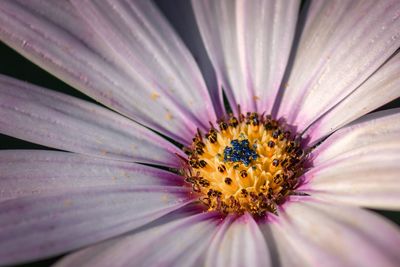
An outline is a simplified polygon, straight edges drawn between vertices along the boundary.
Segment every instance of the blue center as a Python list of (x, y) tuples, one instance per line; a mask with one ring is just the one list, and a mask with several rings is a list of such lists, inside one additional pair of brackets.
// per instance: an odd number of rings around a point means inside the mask
[[(231, 141), (231, 148), (230, 146), (226, 146), (224, 150), (224, 161), (227, 162), (241, 162), (246, 166), (250, 165), (251, 160), (253, 160), (257, 159), (258, 155), (255, 150), (251, 149), (249, 145), (250, 145), (248, 139), (245, 139), (240, 141), (236, 139)], [(256, 145), (254, 143), (253, 148), (256, 149)]]

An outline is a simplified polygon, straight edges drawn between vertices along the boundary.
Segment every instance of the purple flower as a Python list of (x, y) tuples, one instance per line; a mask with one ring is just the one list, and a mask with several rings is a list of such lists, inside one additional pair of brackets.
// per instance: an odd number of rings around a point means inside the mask
[[(194, 56), (200, 55), (196, 42), (189, 42), (191, 53), (154, 4), (149, 1), (90, 1), (2, 0), (0, 4), (0, 39), (38, 65), (105, 106), (97, 105), (0, 75), (0, 133), (69, 152), (36, 150), (0, 150), (0, 265), (16, 264), (44, 258), (83, 248), (63, 258), (56, 266), (395, 266), (400, 263), (400, 233), (398, 227), (365, 208), (400, 210), (399, 162), (400, 158), (400, 110), (396, 109), (366, 114), (400, 96), (400, 55), (396, 52), (400, 46), (400, 4), (398, 0), (374, 1), (314, 1), (305, 3), (298, 18), (299, 1), (212, 1), (192, 0), (191, 5), (207, 54), (195, 61)], [(223, 91), (232, 110), (231, 115), (224, 104)], [(205, 62), (208, 58), (214, 68), (208, 69)]]

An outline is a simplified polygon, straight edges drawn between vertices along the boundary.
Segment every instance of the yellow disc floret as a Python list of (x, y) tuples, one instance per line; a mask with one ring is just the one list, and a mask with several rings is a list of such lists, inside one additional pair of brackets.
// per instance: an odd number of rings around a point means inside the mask
[(237, 118), (232, 115), (227, 119), (220, 120), (218, 129), (212, 125), (209, 131), (204, 136), (199, 132), (194, 136), (192, 146), (183, 149), (188, 156), (187, 164), (183, 169), (187, 182), (192, 184), (193, 190), (200, 195), (200, 200), (211, 210), (215, 210), (225, 213), (234, 213), (241, 214), (246, 211), (259, 217), (269, 212), (276, 213), (277, 206), (283, 202), (286, 196), (294, 192), (299, 183), (298, 178), (302, 171), (305, 154), (301, 146), (300, 138), (293, 136), (283, 123), (273, 119), (269, 116), (260, 116), (256, 113), (249, 113), (245, 116), (241, 115)]

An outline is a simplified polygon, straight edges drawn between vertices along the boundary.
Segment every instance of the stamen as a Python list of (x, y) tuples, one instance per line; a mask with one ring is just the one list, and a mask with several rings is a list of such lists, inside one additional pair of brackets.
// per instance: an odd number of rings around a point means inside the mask
[(225, 165), (222, 164), (218, 166), (218, 171), (222, 173), (223, 173), (227, 170), (226, 169)]
[(232, 179), (228, 177), (225, 178), (225, 183), (229, 185), (232, 183)]
[(210, 122), (210, 130), (203, 136), (199, 130), (194, 137), (192, 145), (183, 149), (189, 160), (183, 168), (186, 177), (185, 181), (192, 185), (193, 191), (200, 194), (200, 200), (211, 210), (216, 210), (225, 213), (232, 213), (241, 214), (246, 211), (256, 216), (263, 216), (269, 212), (277, 214), (277, 207), (284, 202), (288, 195), (303, 195), (295, 190), (300, 184), (299, 177), (303, 171), (303, 164), (307, 157), (305, 150), (301, 145), (301, 140), (290, 132), (287, 126), (281, 121), (274, 120), (271, 116), (265, 116), (254, 112), (244, 115), (239, 113), (238, 117), (230, 115), (228, 119), (222, 119), (218, 121), (218, 131)]

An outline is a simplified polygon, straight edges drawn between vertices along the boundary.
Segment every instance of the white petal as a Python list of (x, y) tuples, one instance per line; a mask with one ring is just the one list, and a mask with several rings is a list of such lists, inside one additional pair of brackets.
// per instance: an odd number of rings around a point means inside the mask
[(285, 235), (279, 232), (273, 224), (276, 220), (272, 221), (262, 222), (259, 225), (262, 232), (265, 237), (271, 253), (272, 266), (288, 267), (292, 267), (294, 266), (299, 267), (304, 266), (308, 266), (308, 264), (296, 248), (296, 246), (292, 246), (289, 241)]
[(68, 192), (62, 192), (50, 193), (42, 196), (26, 197), (0, 202), (0, 242), (1, 246), (0, 255), (0, 265), (7, 265), (56, 255), (121, 234), (139, 227), (152, 221), (190, 202), (188, 189), (180, 187), (124, 186), (112, 186), (80, 189)]
[(359, 123), (355, 123), (336, 132), (325, 141), (313, 153), (315, 158), (313, 162), (313, 168), (304, 175), (308, 183), (303, 186), (302, 190), (308, 190), (313, 197), (331, 201), (373, 208), (395, 209), (400, 210), (400, 185), (399, 181), (400, 163), (400, 109), (374, 113), (365, 117)]
[(193, 266), (202, 266), (202, 255), (206, 249), (218, 223), (220, 217), (212, 213), (201, 213), (199, 214), (181, 218), (171, 222), (151, 228), (145, 231), (101, 243), (68, 256), (63, 259), (56, 265), (57, 267), (78, 266), (86, 267), (93, 266), (112, 266), (116, 267), (129, 266), (134, 263), (134, 266), (179, 266), (184, 267)]
[(224, 88), (231, 105), (235, 111), (240, 103), (242, 111), (249, 111), (270, 112), (280, 85), (286, 65), (293, 40), (299, 5), (299, 1), (199, 1), (193, 0), (192, 3), (201, 33), (205, 42), (206, 47), (218, 76), (219, 82)]
[(400, 231), (393, 223), (371, 212), (356, 208), (332, 205), (315, 202), (299, 202), (288, 204), (285, 212), (278, 222), (271, 225), (273, 233), (281, 243), (286, 243), (294, 254), (289, 256), (285, 251), (283, 255), (298, 258), (296, 266), (327, 266), (331, 267), (354, 266), (372, 267), (377, 266), (397, 266), (400, 261), (398, 250), (400, 243)]
[(399, 97), (400, 97), (400, 53), (398, 53), (386, 63), (363, 84), (341, 102), (321, 117), (306, 131), (306, 135), (310, 137), (309, 142), (313, 143), (326, 136), (337, 129), (354, 120)]
[(222, 88), (218, 86), (215, 72), (204, 45), (199, 31), (197, 25), (191, 4), (191, 2), (187, 0), (174, 0), (174, 5), (171, 5), (171, 2), (167, 1), (154, 1), (165, 15), (185, 44), (188, 48), (195, 59), (202, 73), (208, 89), (218, 119), (227, 114), (226, 113), (223, 101)]
[(300, 132), (304, 130), (313, 122), (349, 95), (382, 65), (400, 46), (400, 2), (396, 0), (380, 1), (368, 0), (338, 1), (322, 0), (320, 1), (312, 1), (309, 8), (304, 10), (305, 24), (288, 81), (283, 92), (283, 97), (279, 110), (278, 117), (282, 116), (286, 118), (289, 123), (297, 126)]
[(0, 76), (0, 132), (15, 137), (44, 145), (69, 151), (101, 157), (129, 161), (135, 161), (153, 163), (171, 166), (179, 166), (179, 162), (173, 153), (181, 153), (178, 148), (160, 137), (151, 131), (132, 121), (104, 108), (82, 100), (18, 81), (4, 76)]
[[(160, 100), (165, 98), (167, 107), (175, 108), (177, 116), (181, 116), (195, 123), (193, 131), (199, 126), (208, 126), (208, 121), (215, 121), (215, 116), (209, 96), (200, 72), (192, 56), (163, 17), (150, 1), (116, 1), (112, 0), (99, 3), (93, 2), (72, 1), (83, 18), (108, 46), (117, 58), (124, 63), (125, 67), (131, 70), (130, 76), (145, 90), (151, 86), (155, 90), (159, 90)], [(181, 126), (180, 130), (185, 131), (185, 127)], [(137, 97), (137, 91), (133, 95)]]
[(371, 113), (357, 120), (343, 128), (335, 132), (312, 152), (313, 156), (313, 165), (318, 166), (333, 159), (344, 157), (355, 149), (359, 149), (363, 148), (368, 149), (369, 146), (390, 143), (394, 141), (397, 141), (400, 133), (400, 108)]
[[(0, 39), (34, 62), (71, 85), (102, 103), (143, 124), (159, 131), (185, 144), (190, 141), (198, 126), (208, 125), (208, 121), (215, 121), (215, 116), (211, 102), (200, 73), (192, 57), (172, 30), (156, 9), (148, 1), (129, 3), (113, 1), (109, 4), (103, 1), (103, 10), (95, 16), (91, 16), (90, 23), (97, 23), (93, 25), (85, 23), (86, 17), (80, 17), (70, 4), (57, 1), (38, 1), (32, 2), (2, 1), (0, 5)], [(79, 7), (78, 12), (86, 12), (87, 8)], [(98, 36), (100, 28), (102, 35)]]
[(66, 191), (89, 187), (123, 185), (127, 186), (150, 185), (183, 185), (183, 178), (175, 174), (159, 169), (133, 163), (100, 159), (72, 153), (53, 151), (29, 150), (2, 150), (0, 153), (0, 201), (32, 195), (41, 195), (61, 190)]
[(234, 267), (257, 266), (263, 267), (270, 266), (270, 257), (266, 242), (257, 224), (252, 217), (252, 216), (247, 213), (233, 221), (231, 217), (227, 217), (224, 222), (219, 228), (208, 250), (206, 261), (206, 266), (219, 267), (223, 267), (227, 266)]

